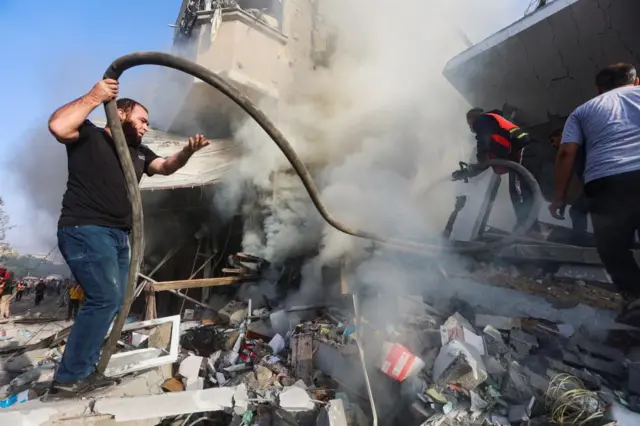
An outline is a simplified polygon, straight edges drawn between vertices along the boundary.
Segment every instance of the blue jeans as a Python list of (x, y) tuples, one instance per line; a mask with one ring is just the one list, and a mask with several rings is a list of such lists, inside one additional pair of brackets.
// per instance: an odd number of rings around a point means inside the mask
[(75, 278), (84, 291), (85, 301), (79, 311), (67, 342), (65, 350), (55, 378), (58, 382), (69, 383), (85, 379), (94, 371), (100, 356), (100, 350), (106, 334), (115, 316), (121, 310), (126, 287), (129, 268), (129, 252), (128, 233), (121, 229), (97, 226), (73, 226), (58, 229), (58, 247)]

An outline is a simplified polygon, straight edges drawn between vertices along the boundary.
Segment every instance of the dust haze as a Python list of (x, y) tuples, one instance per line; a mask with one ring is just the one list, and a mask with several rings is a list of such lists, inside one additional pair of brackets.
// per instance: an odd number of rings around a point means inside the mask
[[(327, 68), (297, 72), (290, 85), (281, 88), (278, 105), (262, 105), (313, 173), (324, 201), (333, 215), (349, 227), (374, 232), (382, 236), (437, 243), (445, 222), (454, 205), (455, 190), (452, 184), (443, 184), (444, 190), (432, 192), (427, 190), (455, 170), (459, 161), (467, 161), (473, 149), (473, 142), (464, 118), (468, 105), (441, 74), (447, 61), (466, 48), (465, 35), (495, 32), (508, 24), (495, 19), (513, 5), (507, 0), (480, 2), (458, 0), (443, 2), (410, 0), (394, 6), (384, 1), (336, 1), (321, 1), (321, 12), (338, 34), (337, 50)], [(251, 229), (245, 233), (244, 250), (276, 262), (321, 248), (305, 267), (302, 292), (293, 296), (296, 302), (307, 303), (322, 295), (320, 271), (324, 265), (336, 266), (347, 260), (353, 265), (352, 279), (368, 285), (392, 287), (399, 290), (419, 287), (424, 290), (438, 281), (438, 268), (423, 261), (412, 262), (393, 253), (373, 248), (371, 242), (345, 235), (326, 225), (310, 202), (299, 181), (287, 174), (274, 173), (288, 168), (285, 158), (263, 131), (248, 119), (235, 133), (235, 137), (245, 148), (247, 153), (238, 164), (233, 181), (227, 181), (227, 196), (221, 195), (218, 202), (236, 206), (247, 180), (266, 194), (262, 199), (265, 215), (261, 232)], [(438, 263), (457, 263), (456, 258), (438, 258)], [(272, 188), (278, 195), (268, 196)]]
[[(409, 0), (400, 6), (382, 1), (352, 1), (322, 0), (321, 12), (336, 30), (340, 40), (329, 68), (297, 73), (289, 86), (281, 88), (281, 102), (275, 106), (262, 105), (269, 116), (273, 118), (301, 157), (311, 168), (322, 192), (322, 198), (334, 214), (346, 224), (383, 235), (422, 241), (436, 238), (446, 217), (453, 207), (453, 197), (444, 190), (425, 197), (424, 193), (434, 182), (450, 173), (459, 160), (467, 159), (472, 147), (470, 135), (462, 117), (468, 105), (441, 75), (447, 60), (466, 48), (465, 36), (477, 41), (509, 24), (504, 17), (518, 8), (509, 0), (478, 1), (454, 0), (445, 2)], [(263, 198), (265, 218), (258, 233), (247, 230), (244, 241), (245, 250), (277, 261), (320, 247), (319, 253), (307, 267), (309, 277), (316, 276), (320, 266), (339, 262), (347, 255), (353, 259), (368, 259), (369, 242), (349, 237), (327, 227), (310, 203), (295, 176), (282, 175), (272, 182), (273, 171), (286, 169), (286, 161), (263, 131), (248, 120), (236, 129), (235, 137), (246, 149), (247, 154), (230, 174), (225, 190), (217, 196), (216, 208), (230, 215), (242, 207), (240, 201), (251, 187), (269, 191), (274, 183), (281, 196)], [(30, 233), (47, 245), (54, 245), (56, 224), (66, 180), (66, 158), (64, 147), (54, 141), (46, 129), (47, 114), (62, 104), (87, 92), (100, 76), (86, 73), (69, 58), (64, 67), (51, 70), (44, 78), (52, 93), (42, 93), (49, 107), (46, 115), (34, 118), (11, 162), (16, 179), (27, 198), (29, 208), (23, 214), (33, 219)], [(167, 76), (148, 70), (134, 76), (124, 75), (121, 93), (139, 100), (150, 108), (154, 127), (165, 128), (174, 118), (182, 96), (180, 85), (167, 85)], [(179, 74), (170, 70), (169, 82), (180, 80)]]

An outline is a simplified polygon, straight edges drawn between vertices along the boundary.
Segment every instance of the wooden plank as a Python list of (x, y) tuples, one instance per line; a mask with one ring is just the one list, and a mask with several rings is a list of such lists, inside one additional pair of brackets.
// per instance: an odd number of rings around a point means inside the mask
[(216, 278), (210, 278), (187, 280), (157, 282), (153, 283), (153, 291), (164, 291), (178, 289), (200, 288), (204, 287), (221, 286), (231, 285), (247, 281), (247, 279), (243, 277), (220, 277)]
[(312, 334), (308, 333), (294, 335), (291, 339), (291, 364), (294, 370), (294, 377), (304, 380), (306, 384), (310, 382), (313, 371), (313, 339)]

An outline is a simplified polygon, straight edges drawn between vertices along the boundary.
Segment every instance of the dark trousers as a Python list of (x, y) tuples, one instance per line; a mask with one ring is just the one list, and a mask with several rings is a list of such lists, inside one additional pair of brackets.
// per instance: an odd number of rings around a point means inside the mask
[(624, 297), (634, 299), (640, 297), (640, 269), (631, 251), (634, 245), (636, 232), (640, 229), (640, 171), (636, 171), (603, 178), (588, 182), (585, 186), (585, 192), (588, 198), (598, 253), (612, 280)]
[(63, 356), (54, 379), (63, 383), (70, 383), (85, 379), (93, 372), (100, 356), (100, 349), (112, 321), (122, 306), (129, 268), (129, 252), (128, 233), (120, 229), (96, 226), (77, 226), (58, 229), (58, 243), (59, 249), (75, 278), (84, 291), (85, 300), (78, 312), (75, 323), (70, 333)]
[(42, 301), (44, 297), (44, 291), (40, 292), (36, 291), (35, 296), (35, 305), (38, 306), (39, 306)]
[(80, 300), (78, 299), (70, 299), (69, 301), (68, 308), (68, 312), (67, 319), (75, 319), (77, 315), (80, 305)]
[[(533, 206), (533, 192), (527, 183), (522, 181), (522, 178), (517, 173), (512, 171), (513, 172), (509, 172), (509, 192), (515, 213), (516, 217), (516, 225), (517, 227), (521, 226), (529, 215)], [(537, 225), (537, 220), (534, 223), (534, 230)]]
[(17, 291), (16, 296), (16, 301), (20, 301), (22, 299), (23, 293), (24, 292), (22, 289), (21, 291)]
[(572, 225), (572, 229), (577, 233), (585, 233), (587, 230), (587, 218), (589, 211), (589, 202), (585, 194), (583, 194), (571, 205), (569, 211), (569, 215), (571, 219)]

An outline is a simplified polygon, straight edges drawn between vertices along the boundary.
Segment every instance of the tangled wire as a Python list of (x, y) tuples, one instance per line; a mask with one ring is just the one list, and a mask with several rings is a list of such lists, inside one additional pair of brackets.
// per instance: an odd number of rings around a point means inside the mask
[(581, 380), (573, 376), (566, 374), (560, 374), (551, 379), (546, 395), (546, 404), (551, 420), (555, 424), (585, 426), (591, 424), (604, 416), (605, 407), (603, 402), (595, 392), (585, 389), (584, 385)]

